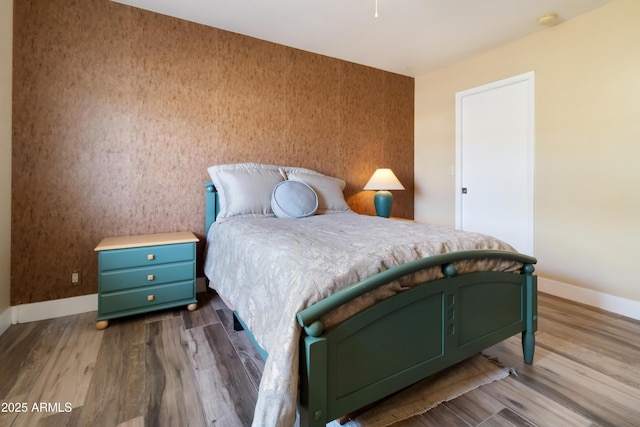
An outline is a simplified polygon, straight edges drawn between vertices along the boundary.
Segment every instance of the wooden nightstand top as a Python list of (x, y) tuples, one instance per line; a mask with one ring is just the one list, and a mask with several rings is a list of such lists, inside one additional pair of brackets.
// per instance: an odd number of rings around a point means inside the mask
[(410, 222), (415, 222), (415, 220), (414, 219), (410, 219), (399, 217), (390, 217), (390, 219), (403, 221)]
[(151, 246), (160, 245), (186, 243), (193, 242), (197, 242), (200, 240), (191, 232), (174, 232), (172, 233), (166, 233), (139, 235), (114, 237), (104, 238), (94, 250), (95, 252), (106, 250)]

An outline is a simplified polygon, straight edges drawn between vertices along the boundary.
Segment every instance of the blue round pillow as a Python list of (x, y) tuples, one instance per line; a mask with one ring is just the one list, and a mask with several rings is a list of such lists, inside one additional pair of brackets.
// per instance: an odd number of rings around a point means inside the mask
[(318, 198), (316, 193), (308, 184), (298, 181), (284, 181), (277, 184), (273, 191), (271, 199), (271, 207), (275, 215), (280, 218), (299, 218), (311, 216), (317, 211), (318, 205)]

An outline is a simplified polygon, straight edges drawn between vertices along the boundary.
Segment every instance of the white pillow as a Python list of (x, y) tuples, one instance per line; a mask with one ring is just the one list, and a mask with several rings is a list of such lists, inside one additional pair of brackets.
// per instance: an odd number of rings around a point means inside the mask
[(291, 171), (287, 173), (287, 179), (294, 181), (299, 181), (308, 184), (314, 190), (318, 197), (318, 206), (317, 213), (323, 213), (342, 212), (351, 211), (344, 198), (343, 191), (345, 187), (345, 181), (340, 179), (316, 173), (312, 173)]
[(290, 167), (286, 166), (288, 167), (282, 167), (281, 166), (280, 171), (285, 177), (285, 179), (288, 179), (288, 174), (291, 173), (304, 174), (304, 173), (308, 174), (324, 176), (324, 175), (314, 170), (306, 168), (298, 167)]
[(219, 213), (217, 219), (229, 218), (235, 216), (274, 216), (271, 207), (271, 195), (276, 185), (284, 180), (284, 176), (281, 174), (279, 166), (250, 163), (241, 163), (239, 164), (228, 164), (212, 166), (207, 169), (217, 191), (220, 203)]
[(271, 205), (272, 209), (277, 218), (301, 218), (310, 216), (314, 214), (318, 207), (318, 197), (312, 188), (308, 185), (299, 181), (284, 181), (277, 184), (272, 192)]

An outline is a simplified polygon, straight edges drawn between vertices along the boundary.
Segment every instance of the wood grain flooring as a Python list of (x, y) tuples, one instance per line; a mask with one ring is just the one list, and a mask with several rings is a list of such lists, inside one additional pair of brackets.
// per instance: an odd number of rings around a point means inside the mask
[[(0, 426), (103, 426), (107, 427), (168, 426), (204, 426), (241, 427), (250, 425), (263, 363), (244, 333), (233, 331), (231, 313), (215, 294), (199, 294), (200, 307), (197, 311), (171, 310), (112, 321), (107, 329), (98, 332), (94, 326), (95, 312), (12, 326), (0, 338)], [(540, 293), (539, 300), (539, 327), (534, 365), (523, 364), (519, 336), (514, 337), (485, 351), (518, 374), (482, 387), (441, 405), (421, 416), (399, 423), (395, 427), (434, 426), (640, 426), (640, 322)]]

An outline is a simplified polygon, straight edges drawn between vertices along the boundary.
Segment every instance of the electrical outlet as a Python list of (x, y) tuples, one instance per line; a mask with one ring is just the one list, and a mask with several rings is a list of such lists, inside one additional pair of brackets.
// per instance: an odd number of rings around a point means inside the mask
[(81, 270), (74, 270), (72, 273), (71, 277), (71, 281), (72, 285), (79, 285), (81, 276)]

